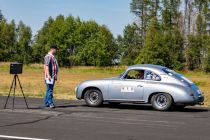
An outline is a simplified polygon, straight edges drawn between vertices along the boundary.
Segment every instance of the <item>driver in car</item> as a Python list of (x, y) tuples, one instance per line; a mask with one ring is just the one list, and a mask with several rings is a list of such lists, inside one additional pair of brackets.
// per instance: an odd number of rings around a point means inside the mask
[(136, 79), (144, 79), (144, 71), (137, 71), (139, 72), (135, 75)]

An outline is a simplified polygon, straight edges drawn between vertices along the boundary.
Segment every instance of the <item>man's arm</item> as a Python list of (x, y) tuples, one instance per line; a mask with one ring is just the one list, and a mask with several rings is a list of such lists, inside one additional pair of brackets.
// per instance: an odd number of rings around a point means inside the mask
[(52, 79), (49, 72), (49, 66), (46, 66), (46, 74), (48, 79), (51, 80)]
[(47, 77), (50, 81), (52, 78), (50, 75), (49, 68), (50, 60), (50, 56), (45, 56), (44, 58), (44, 62), (46, 75), (47, 76), (46, 79)]

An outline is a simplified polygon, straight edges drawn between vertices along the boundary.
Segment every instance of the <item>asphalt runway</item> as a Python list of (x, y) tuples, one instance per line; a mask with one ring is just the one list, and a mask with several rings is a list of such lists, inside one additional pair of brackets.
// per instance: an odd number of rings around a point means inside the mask
[[(114, 107), (112, 107), (106, 104), (101, 107), (95, 108), (87, 107), (83, 101), (56, 100), (56, 109), (45, 109), (42, 104), (42, 99), (37, 99), (31, 98), (27, 99), (30, 109), (26, 109), (22, 98), (15, 98), (15, 110), (7, 109), (2, 109), (6, 99), (5, 97), (0, 97), (0, 140), (24, 139), (29, 140), (42, 140), (46, 139), (55, 140), (210, 140), (210, 108), (193, 107), (189, 107), (183, 110), (177, 110), (165, 112), (154, 111), (150, 105), (132, 105), (124, 104)], [(11, 108), (11, 99), (9, 103), (7, 108)]]

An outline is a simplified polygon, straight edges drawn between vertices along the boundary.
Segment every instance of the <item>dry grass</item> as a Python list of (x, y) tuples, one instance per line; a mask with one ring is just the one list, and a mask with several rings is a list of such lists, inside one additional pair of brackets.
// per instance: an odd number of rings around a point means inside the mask
[[(65, 68), (61, 68), (59, 74), (59, 78), (55, 86), (55, 88), (54, 97), (58, 99), (75, 99), (75, 95), (74, 90), (75, 86), (81, 82), (82, 81), (90, 79), (95, 79), (108, 77), (112, 77), (118, 75), (126, 69), (127, 68), (123, 66), (121, 67), (107, 67), (103, 68), (99, 67), (86, 67), (80, 66), (82, 67)], [(43, 66), (40, 64), (35, 64), (28, 66), (24, 66), (24, 71), (22, 75), (19, 75), (25, 94), (30, 97), (43, 97), (45, 93), (45, 86), (43, 76)], [(210, 106), (210, 75), (200, 72), (182, 72), (183, 74), (191, 80), (194, 81), (205, 94), (205, 104), (206, 106)], [(8, 73), (9, 69), (9, 63), (0, 63), (0, 81), (1, 79), (0, 88), (0, 95), (7, 95), (10, 88), (13, 76)], [(20, 95), (20, 88), (18, 87), (17, 91), (17, 95)]]
[[(58, 99), (75, 99), (74, 87), (82, 81), (90, 79), (96, 79), (115, 76), (116, 75), (125, 69), (123, 67), (119, 68), (115, 67), (110, 68), (110, 67), (103, 68), (89, 67), (75, 67), (71, 68), (61, 68), (59, 74), (58, 81), (57, 81), (55, 86), (54, 97)], [(27, 96), (32, 97), (43, 97), (45, 93), (45, 86), (43, 76), (43, 66), (39, 64), (35, 64), (28, 66), (24, 66), (24, 70), (23, 74), (19, 75), (20, 80), (24, 90), (24, 92)], [(13, 76), (8, 73), (9, 69), (9, 63), (0, 63), (0, 77), (1, 81), (0, 86), (0, 95), (7, 95), (8, 92), (10, 88)], [(19, 86), (17, 90), (17, 95), (21, 94)]]

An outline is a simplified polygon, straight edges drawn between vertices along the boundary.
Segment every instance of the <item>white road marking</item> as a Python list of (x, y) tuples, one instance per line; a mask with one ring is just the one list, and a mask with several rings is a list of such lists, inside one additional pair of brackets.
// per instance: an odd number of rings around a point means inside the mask
[(36, 138), (24, 137), (12, 136), (4, 135), (0, 135), (0, 138), (4, 138), (13, 139), (26, 140), (51, 140), (49, 139), (42, 139)]

